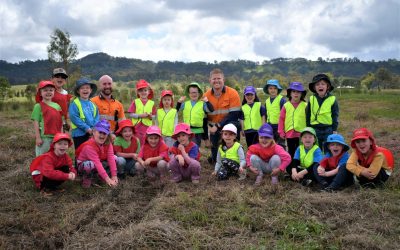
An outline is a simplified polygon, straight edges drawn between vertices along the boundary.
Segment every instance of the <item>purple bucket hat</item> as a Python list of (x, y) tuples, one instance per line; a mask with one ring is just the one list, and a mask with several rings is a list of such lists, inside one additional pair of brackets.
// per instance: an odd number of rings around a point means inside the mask
[(256, 89), (252, 86), (246, 86), (244, 90), (244, 95), (251, 93), (251, 94), (255, 95), (256, 93)]
[(100, 132), (102, 132), (106, 134), (107, 136), (110, 132), (110, 125), (107, 120), (103, 119), (104, 120), (100, 120), (99, 122), (95, 124), (94, 129)]

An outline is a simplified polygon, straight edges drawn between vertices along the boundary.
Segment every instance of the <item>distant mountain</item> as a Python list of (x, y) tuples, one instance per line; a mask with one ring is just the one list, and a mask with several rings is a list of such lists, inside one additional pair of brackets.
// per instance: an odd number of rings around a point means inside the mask
[[(383, 67), (395, 74), (400, 74), (400, 61), (394, 59), (390, 59), (386, 61), (361, 61), (356, 58), (342, 58), (324, 59), (320, 58), (316, 61), (312, 61), (302, 58), (278, 58), (266, 61), (260, 63), (246, 60), (237, 60), (216, 62), (212, 63), (200, 62), (189, 62), (191, 63), (164, 61), (155, 62), (136, 59), (131, 59), (123, 57), (112, 57), (105, 53), (94, 53), (77, 60), (70, 66), (73, 68), (80, 67), (82, 75), (88, 76), (94, 79), (98, 79), (101, 75), (106, 74), (111, 75), (115, 81), (132, 81), (143, 78), (149, 81), (161, 80), (170, 81), (179, 80), (184, 81), (191, 78), (206, 80), (211, 69), (217, 67), (222, 69), (227, 76), (232, 76), (245, 81), (249, 80), (253, 77), (261, 78), (266, 75), (270, 76), (278, 74), (285, 76), (292, 74), (296, 74), (308, 76), (318, 72), (330, 72), (335, 76), (353, 77), (358, 78), (370, 72), (375, 72), (378, 68)], [(49, 78), (53, 67), (48, 60), (26, 61), (15, 63), (9, 63), (0, 59), (0, 75), (8, 78), (11, 84), (23, 84), (36, 83), (41, 80)]]

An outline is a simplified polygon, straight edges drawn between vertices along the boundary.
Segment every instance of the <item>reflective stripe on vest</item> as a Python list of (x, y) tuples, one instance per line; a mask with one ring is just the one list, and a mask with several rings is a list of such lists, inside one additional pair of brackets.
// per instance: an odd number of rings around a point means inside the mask
[[(152, 109), (154, 105), (154, 101), (150, 100), (147, 101), (145, 105), (143, 105), (142, 101), (138, 98), (136, 99), (135, 100), (136, 114), (152, 113)], [(140, 122), (147, 126), (151, 126), (152, 124), (152, 120), (150, 119), (144, 119), (140, 118), (136, 119), (137, 118), (132, 118), (132, 122), (134, 126)]]
[(293, 104), (290, 102), (286, 102), (284, 105), (286, 111), (285, 124), (285, 132), (287, 132), (293, 129), (298, 132), (299, 132), (306, 127), (306, 113), (305, 108), (306, 110), (307, 103), (303, 101), (301, 101), (297, 107), (298, 108), (294, 108)]
[(328, 125), (332, 125), (332, 117), (331, 108), (336, 100), (335, 96), (330, 96), (324, 100), (321, 107), (319, 106), (317, 98), (314, 95), (310, 97), (310, 101), (309, 105), (311, 105), (310, 109), (311, 111), (310, 121), (311, 125), (322, 124)]
[[(82, 106), (79, 98), (75, 98), (73, 102), (77, 107), (79, 112), (79, 117), (84, 123), (86, 118), (82, 108)], [(90, 103), (92, 104), (93, 108), (93, 117), (96, 117), (97, 107), (91, 101)], [(77, 127), (71, 120), (71, 127), (72, 129), (76, 129)]]
[(299, 146), (300, 150), (300, 162), (301, 168), (306, 169), (310, 167), (313, 164), (314, 160), (314, 153), (318, 148), (317, 144), (316, 146), (315, 144), (306, 154), (304, 146), (305, 145), (301, 145)]
[(183, 122), (193, 127), (202, 127), (203, 125), (203, 120), (205, 117), (205, 113), (203, 109), (204, 105), (204, 101), (199, 101), (193, 106), (192, 107), (191, 101), (187, 101), (184, 103), (183, 116)]
[(225, 151), (223, 150), (222, 149), (222, 144), (218, 149), (222, 160), (224, 158), (232, 160), (238, 163), (240, 163), (240, 161), (239, 156), (237, 152), (239, 148), (242, 145), (238, 142), (235, 142), (233, 146)]
[(172, 136), (174, 131), (174, 126), (175, 118), (177, 111), (175, 108), (171, 109), (167, 112), (162, 108), (157, 110), (157, 115), (158, 125), (161, 130), (163, 136)]
[(251, 108), (248, 104), (243, 104), (242, 109), (244, 116), (244, 130), (247, 130), (252, 129), (257, 130), (261, 127), (262, 123), (262, 118), (260, 112), (261, 103), (259, 102), (255, 102)]
[(272, 104), (269, 97), (266, 101), (267, 118), (267, 122), (270, 124), (278, 124), (279, 120), (280, 110), (281, 110), (280, 106), (280, 102), (283, 96), (279, 95), (273, 100)]

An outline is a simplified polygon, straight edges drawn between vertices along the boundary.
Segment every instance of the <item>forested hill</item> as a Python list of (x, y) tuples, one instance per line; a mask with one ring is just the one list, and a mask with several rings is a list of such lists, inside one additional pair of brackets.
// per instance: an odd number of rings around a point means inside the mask
[[(288, 76), (289, 75), (300, 75), (308, 77), (317, 72), (330, 72), (336, 77), (342, 76), (346, 77), (359, 78), (371, 72), (375, 72), (379, 68), (385, 68), (393, 74), (400, 75), (400, 61), (395, 59), (390, 59), (386, 61), (361, 61), (356, 58), (344, 58), (324, 59), (320, 58), (316, 61), (312, 61), (302, 58), (278, 58), (267, 61), (259, 62), (255, 62), (246, 60), (224, 61), (211, 63), (201, 62), (189, 62), (191, 63), (163, 61), (156, 62), (120, 57), (113, 57), (103, 53), (94, 53), (75, 61), (71, 66), (72, 69), (80, 69), (82, 74), (97, 80), (102, 74), (109, 74), (117, 81), (130, 81), (143, 78), (151, 82), (156, 80), (181, 81), (187, 79), (206, 79), (211, 69), (217, 67), (223, 69), (226, 75), (235, 77), (239, 79), (248, 80), (254, 77), (258, 78), (269, 77), (276, 75)], [(27, 84), (36, 83), (40, 80), (49, 78), (53, 66), (48, 60), (28, 61), (12, 64), (0, 59), (0, 76), (5, 76), (12, 85), (19, 84)]]

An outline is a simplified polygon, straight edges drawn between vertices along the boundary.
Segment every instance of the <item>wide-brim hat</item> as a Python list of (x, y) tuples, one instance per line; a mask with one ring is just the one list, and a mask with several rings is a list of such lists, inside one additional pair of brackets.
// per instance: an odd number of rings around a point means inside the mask
[(290, 96), (291, 91), (293, 90), (298, 91), (304, 93), (308, 92), (307, 91), (304, 87), (301, 82), (292, 82), (289, 85), (288, 89), (287, 87), (287, 96)]
[(140, 97), (138, 92), (140, 89), (147, 88), (149, 89), (149, 92), (148, 99), (153, 99), (154, 93), (151, 87), (150, 83), (149, 83), (145, 80), (144, 79), (140, 79), (136, 84), (137, 97), (139, 98)]
[(185, 95), (188, 99), (189, 97), (189, 88), (192, 87), (197, 87), (199, 91), (199, 97), (200, 99), (203, 95), (203, 91), (200, 86), (199, 83), (195, 82), (193, 82), (189, 84), (185, 87)]
[(55, 89), (56, 87), (52, 81), (44, 80), (42, 81), (40, 81), (38, 85), (36, 94), (35, 99), (36, 102), (41, 102), (43, 98), (42, 97), (40, 93), (40, 91), (41, 89), (46, 87), (49, 86), (53, 87)]
[(189, 135), (190, 138), (193, 137), (194, 134), (192, 133), (189, 125), (185, 123), (180, 123), (175, 127), (174, 132), (172, 136), (173, 139), (177, 140), (177, 135), (180, 133), (184, 133), (188, 135)]
[(90, 80), (91, 79), (85, 78), (82, 78), (78, 79), (74, 88), (74, 92), (75, 96), (79, 96), (79, 90), (82, 86), (87, 84), (88, 85), (91, 87), (92, 91), (89, 97), (90, 98), (94, 96), (97, 90), (97, 85)]
[(315, 84), (320, 81), (322, 80), (326, 81), (329, 85), (329, 89), (328, 92), (333, 90), (334, 88), (334, 87), (331, 82), (330, 77), (325, 74), (318, 74), (314, 76), (311, 83), (309, 83), (309, 89), (314, 93), (316, 93), (315, 88)]
[(132, 132), (135, 133), (135, 128), (131, 120), (129, 119), (124, 119), (126, 120), (119, 121), (118, 124), (118, 129), (119, 130), (115, 131), (115, 135), (119, 136), (122, 132), (123, 129), (127, 127), (131, 127), (132, 128)]
[(344, 151), (348, 151), (350, 148), (345, 142), (344, 137), (342, 135), (338, 134), (332, 134), (328, 136), (326, 141), (324, 143), (325, 151), (328, 152), (329, 152), (329, 148), (328, 147), (330, 143), (338, 143), (342, 145), (343, 145), (343, 149)]
[(264, 93), (269, 94), (268, 87), (271, 86), (275, 86), (278, 90), (278, 94), (280, 94), (283, 89), (279, 83), (280, 82), (276, 79), (269, 79), (271, 80), (267, 80), (267, 81), (263, 88)]

